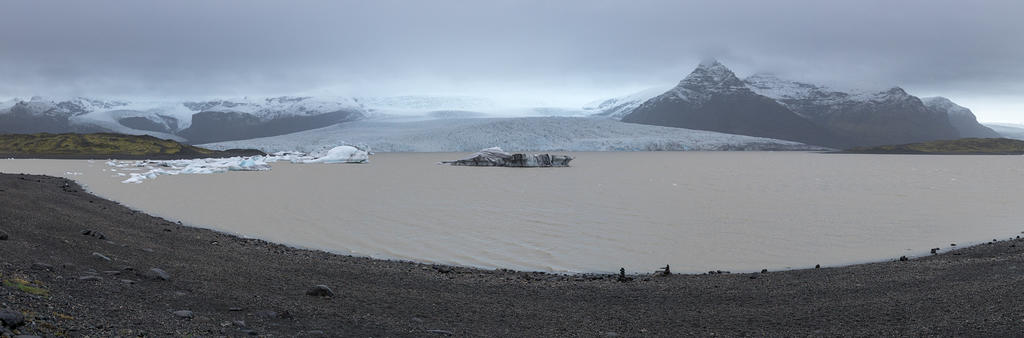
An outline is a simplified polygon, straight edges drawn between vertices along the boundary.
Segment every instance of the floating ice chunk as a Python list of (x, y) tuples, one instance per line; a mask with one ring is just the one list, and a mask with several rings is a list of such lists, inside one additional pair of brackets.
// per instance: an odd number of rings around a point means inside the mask
[(346, 146), (338, 146), (328, 150), (324, 156), (313, 159), (303, 161), (303, 163), (363, 163), (368, 162), (369, 156), (367, 151), (351, 146), (344, 145)]
[[(290, 161), (294, 163), (364, 163), (368, 161), (369, 154), (365, 150), (351, 146), (338, 146), (323, 153), (321, 157), (299, 152), (281, 152), (268, 156), (235, 157), (229, 158), (214, 158), (160, 161), (110, 161), (106, 163), (109, 167), (120, 168), (125, 171), (140, 171), (131, 173), (129, 178), (122, 181), (124, 183), (141, 183), (146, 180), (162, 175), (195, 174), (210, 174), (231, 171), (265, 171), (271, 169), (269, 163), (280, 161)], [(120, 176), (127, 176), (123, 173), (116, 173)], [(108, 170), (117, 172), (114, 168)]]
[(537, 154), (512, 154), (504, 151), (498, 147), (486, 148), (464, 159), (453, 161), (444, 161), (439, 163), (460, 166), (490, 166), (513, 167), (567, 167), (573, 158), (571, 156), (563, 155)]
[(155, 178), (161, 175), (196, 174), (209, 174), (230, 171), (257, 171), (270, 170), (269, 166), (261, 155), (252, 157), (237, 157), (217, 159), (210, 158), (203, 159), (161, 161), (139, 161), (132, 163), (123, 162), (111, 164), (112, 166), (119, 167), (133, 166), (147, 171), (140, 173), (131, 173), (131, 177), (121, 182), (124, 183), (140, 183), (145, 180)]

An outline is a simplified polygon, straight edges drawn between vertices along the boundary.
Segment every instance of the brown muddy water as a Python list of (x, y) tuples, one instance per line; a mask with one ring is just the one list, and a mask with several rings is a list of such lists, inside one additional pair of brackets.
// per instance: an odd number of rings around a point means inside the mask
[(934, 246), (942, 249), (1021, 235), (1024, 224), (1024, 156), (942, 156), (846, 155), (788, 152), (577, 152), (570, 168), (487, 168), (442, 166), (435, 163), (466, 156), (452, 153), (386, 153), (374, 155), (368, 164), (307, 164), (273, 163), (273, 171), (164, 176), (138, 184), (126, 184), (101, 160), (0, 160), (0, 172), (46, 174), (76, 179), (94, 193), (148, 213), (193, 225), (297, 246), (355, 255), (480, 267), (563, 272), (613, 272), (624, 266), (629, 272), (650, 272), (669, 263), (676, 272), (705, 272), (710, 270), (755, 271), (842, 265), (927, 254)]

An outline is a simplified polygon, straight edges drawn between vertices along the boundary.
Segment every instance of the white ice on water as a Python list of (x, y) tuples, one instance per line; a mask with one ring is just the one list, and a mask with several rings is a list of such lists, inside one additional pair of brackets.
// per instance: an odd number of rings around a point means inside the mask
[[(140, 161), (107, 161), (107, 165), (130, 173), (117, 173), (118, 176), (131, 176), (122, 183), (140, 183), (161, 175), (198, 174), (210, 174), (231, 171), (264, 171), (271, 170), (270, 163), (281, 161), (287, 161), (293, 163), (323, 163), (327, 164), (342, 163), (366, 163), (369, 159), (369, 151), (352, 146), (344, 145), (331, 148), (326, 151), (307, 153), (292, 151), (279, 152), (266, 156), (235, 157), (225, 158), (209, 158), (159, 161), (150, 160)], [(118, 169), (110, 169), (112, 173)]]
[(352, 146), (338, 146), (327, 151), (324, 155), (311, 159), (304, 160), (303, 163), (325, 163), (329, 164), (334, 163), (364, 163), (369, 161), (368, 152)]

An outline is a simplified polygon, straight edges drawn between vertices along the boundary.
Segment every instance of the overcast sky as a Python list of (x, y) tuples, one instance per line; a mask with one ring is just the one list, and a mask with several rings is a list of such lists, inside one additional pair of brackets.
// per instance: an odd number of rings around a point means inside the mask
[(1024, 1), (760, 1), (601, 1), (597, 0), (479, 1), (181, 1), (62, 1), (8, 0), (0, 3), (0, 98), (79, 95), (118, 98), (193, 98), (284, 95), (398, 95), (421, 94), (468, 95), (568, 106), (657, 86), (670, 87), (704, 59), (716, 58), (744, 77), (755, 72), (773, 72), (785, 77), (848, 87), (903, 87), (916, 96), (944, 95), (974, 110), (982, 121), (1024, 122)]

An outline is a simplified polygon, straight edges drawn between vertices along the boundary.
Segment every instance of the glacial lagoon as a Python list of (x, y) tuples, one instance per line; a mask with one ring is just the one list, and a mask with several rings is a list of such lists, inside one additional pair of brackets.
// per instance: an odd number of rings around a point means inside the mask
[(367, 164), (310, 164), (272, 163), (272, 171), (163, 176), (137, 184), (122, 184), (124, 169), (108, 166), (104, 160), (0, 160), (0, 172), (44, 174), (67, 177), (86, 185), (90, 192), (148, 213), (190, 225), (297, 246), (353, 255), (490, 268), (568, 272), (650, 272), (669, 263), (674, 272), (700, 273), (715, 269), (742, 272), (845, 265), (928, 254), (930, 248), (950, 248), (1019, 236), (1024, 229), (1024, 156), (928, 156), (827, 154), (796, 152), (603, 152), (570, 154), (576, 158), (569, 168), (486, 168), (437, 165), (441, 161), (466, 157), (465, 153), (380, 153)]

